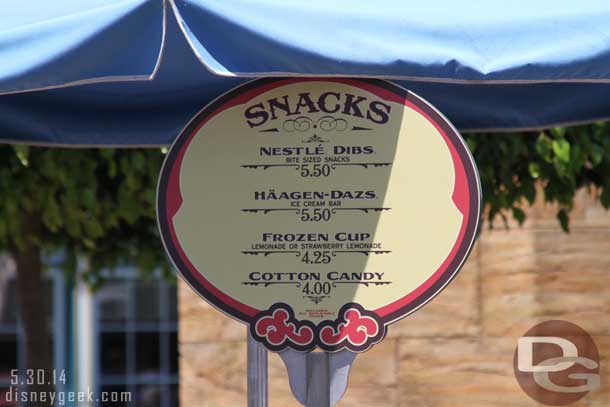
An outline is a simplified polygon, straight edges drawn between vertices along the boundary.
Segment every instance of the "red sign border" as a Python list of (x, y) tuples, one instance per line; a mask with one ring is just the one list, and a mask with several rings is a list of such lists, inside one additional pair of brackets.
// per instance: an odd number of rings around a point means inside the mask
[[(472, 248), (479, 230), (482, 202), (480, 181), (474, 160), (461, 136), (445, 117), (426, 101), (413, 93), (391, 82), (374, 79), (321, 78), (265, 78), (251, 81), (235, 88), (213, 101), (196, 114), (172, 144), (162, 168), (157, 191), (157, 216), (160, 233), (167, 253), (181, 277), (201, 296), (221, 311), (249, 325), (252, 335), (271, 350), (279, 351), (288, 347), (303, 351), (313, 350), (316, 346), (328, 351), (335, 351), (345, 348), (355, 351), (363, 351), (382, 340), (386, 332), (386, 326), (414, 312), (436, 296), (457, 274)], [(192, 139), (207, 121), (227, 108), (244, 103), (260, 94), (280, 86), (311, 81), (337, 82), (361, 88), (372, 93), (385, 100), (403, 104), (417, 111), (431, 122), (443, 137), (450, 150), (456, 170), (456, 182), (453, 199), (465, 216), (456, 242), (451, 252), (439, 268), (420, 286), (397, 301), (375, 310), (366, 310), (359, 304), (351, 303), (344, 305), (336, 321), (324, 321), (316, 326), (312, 322), (296, 320), (289, 305), (276, 303), (268, 310), (258, 310), (236, 300), (213, 286), (192, 264), (180, 246), (172, 225), (170, 221), (182, 202), (179, 187), (179, 169), (185, 152)], [(270, 313), (280, 308), (286, 312), (276, 312), (274, 323), (283, 318), (284, 328), (288, 327), (295, 332), (294, 340), (288, 335), (279, 343), (256, 331), (257, 322), (269, 319)], [(373, 319), (378, 329), (371, 324), (371, 333), (363, 343), (360, 339), (353, 341), (349, 335), (338, 335), (342, 331), (348, 332), (354, 316), (357, 320)], [(336, 343), (328, 343), (322, 337), (338, 339)], [(309, 340), (308, 328), (312, 330), (313, 340)], [(295, 333), (300, 329), (304, 334), (299, 336)], [(335, 330), (329, 332), (331, 325)]]

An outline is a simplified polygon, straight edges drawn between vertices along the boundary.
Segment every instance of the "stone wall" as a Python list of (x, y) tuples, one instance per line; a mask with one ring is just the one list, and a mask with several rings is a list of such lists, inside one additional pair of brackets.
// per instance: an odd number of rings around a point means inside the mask
[[(538, 405), (522, 392), (513, 375), (512, 360), (517, 338), (538, 322), (551, 319), (564, 319), (578, 324), (592, 335), (600, 350), (602, 386), (574, 406), (605, 407), (610, 406), (610, 215), (584, 191), (578, 195), (572, 216), (571, 233), (565, 234), (558, 227), (554, 208), (538, 203), (528, 211), (528, 221), (520, 228), (511, 219), (508, 231), (499, 222), (492, 231), (485, 227), (467, 263), (458, 276), (439, 296), (417, 313), (389, 327), (388, 337), (370, 351), (357, 357), (352, 369), (347, 392), (339, 406), (470, 407), (503, 406), (517, 407)], [(244, 326), (221, 314), (195, 295), (185, 284), (180, 283), (180, 404), (185, 407), (246, 406), (246, 331)], [(285, 369), (278, 355), (270, 354), (270, 407), (298, 406), (290, 392)]]

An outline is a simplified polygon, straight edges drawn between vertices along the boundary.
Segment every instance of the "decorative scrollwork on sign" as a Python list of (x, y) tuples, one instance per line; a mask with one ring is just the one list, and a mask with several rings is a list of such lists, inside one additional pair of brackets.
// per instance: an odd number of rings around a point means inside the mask
[(306, 298), (313, 302), (315, 304), (317, 304), (323, 301), (324, 298), (330, 298), (330, 296), (318, 295), (305, 295), (307, 296), (303, 296), (303, 298)]
[(273, 285), (295, 285), (297, 289), (301, 287), (301, 282), (294, 282), (288, 281), (284, 282), (272, 281), (246, 281), (241, 283), (244, 285), (255, 286), (261, 286), (265, 288), (266, 288)]
[(314, 122), (311, 118), (304, 116), (300, 116), (294, 119), (285, 120), (282, 125), (283, 129), (288, 132), (305, 132), (313, 129), (317, 129), (325, 132), (336, 131), (344, 131), (348, 128), (348, 124), (346, 120), (341, 118), (336, 118), (329, 115), (321, 117)]
[(334, 208), (330, 211), (334, 214), (338, 212), (339, 211), (350, 211), (348, 210), (357, 211), (361, 211), (368, 214), (368, 213), (373, 212), (378, 212), (391, 210), (391, 208), (387, 207), (349, 207), (347, 208)]
[(329, 141), (327, 140), (322, 138), (315, 134), (314, 135), (302, 141), (302, 143), (325, 143)]
[[(250, 324), (250, 331), (255, 339), (274, 351), (279, 351), (289, 348), (297, 350), (311, 350), (315, 345), (326, 351), (337, 351), (345, 348), (354, 351), (365, 351), (383, 339), (386, 333), (385, 326), (375, 313), (364, 309), (360, 304), (354, 303), (345, 304), (338, 313), (339, 317), (333, 321), (328, 319), (315, 326), (311, 321), (295, 319), (294, 310), (286, 303), (276, 303), (267, 310), (260, 313), (254, 318), (255, 322)], [(310, 300), (320, 302), (325, 296), (321, 296)]]
[(273, 254), (294, 254), (297, 256), (295, 257), (300, 257), (301, 252), (299, 251), (281, 250), (252, 250), (250, 251), (243, 251), (240, 253), (247, 255), (252, 255), (256, 256), (259, 255), (263, 255), (264, 258)]
[(288, 132), (304, 132), (309, 130), (313, 128), (314, 124), (313, 120), (308, 117), (303, 116), (299, 116), (298, 118), (285, 120), (282, 125), (283, 129)]
[(386, 167), (392, 165), (392, 163), (390, 162), (379, 162), (363, 163), (359, 162), (357, 163), (337, 163), (331, 164), (332, 169), (335, 169), (339, 166), (359, 166), (368, 169), (372, 167)]
[(280, 211), (284, 211), (295, 212), (298, 214), (300, 213), (300, 209), (290, 208), (245, 208), (240, 210), (242, 211), (240, 212), (249, 213), (255, 213), (253, 214), (260, 213), (265, 214), (265, 215), (272, 212)]
[(310, 344), (315, 340), (315, 328), (312, 322), (306, 321), (299, 321), (294, 317), (294, 313), (292, 309), (289, 305), (281, 303), (276, 303), (268, 310), (257, 315), (256, 322), (250, 325), (250, 330), (253, 337), (259, 341), (266, 343), (270, 349), (279, 351), (287, 347), (290, 347), (298, 350), (307, 349)]
[(261, 169), (266, 170), (270, 168), (285, 167), (294, 167), (298, 170), (300, 166), (301, 165), (295, 164), (245, 164), (240, 166), (241, 168), (250, 169)]
[(392, 252), (388, 250), (333, 250), (332, 252), (332, 256), (335, 257), (337, 253), (348, 253), (346, 254), (356, 253), (364, 255), (368, 257), (371, 254), (388, 254)]
[(324, 116), (320, 118), (316, 121), (316, 126), (323, 131), (346, 131), (348, 124), (346, 120), (341, 118), (336, 118), (332, 116), (328, 115), (329, 116)]
[(382, 340), (385, 335), (385, 325), (379, 321), (377, 316), (374, 312), (367, 311), (360, 305), (356, 303), (350, 303), (343, 306), (339, 314), (339, 318), (333, 322), (329, 321), (325, 321), (320, 324), (319, 335), (319, 345), (322, 349), (331, 351), (346, 348), (356, 351), (360, 351), (365, 350)]
[(341, 284), (359, 284), (367, 287), (371, 286), (388, 285), (393, 283), (390, 281), (335, 281), (330, 284), (334, 288)]

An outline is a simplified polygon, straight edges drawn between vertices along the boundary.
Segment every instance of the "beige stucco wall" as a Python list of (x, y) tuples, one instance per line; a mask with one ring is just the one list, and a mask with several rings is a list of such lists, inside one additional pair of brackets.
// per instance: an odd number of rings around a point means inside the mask
[[(506, 231), (500, 223), (492, 230), (484, 229), (468, 262), (454, 282), (429, 304), (417, 313), (390, 327), (388, 337), (366, 354), (358, 356), (353, 366), (347, 393), (339, 406), (450, 406), (536, 406), (522, 391), (513, 376), (512, 360), (517, 338), (535, 324), (548, 319), (563, 319), (576, 323), (591, 333), (600, 350), (602, 386), (574, 406), (607, 407), (610, 403), (610, 216), (583, 191), (578, 196), (572, 218), (570, 235), (561, 232), (555, 219), (555, 210), (540, 203), (530, 210), (527, 222), (521, 229), (514, 224)], [(186, 285), (181, 283), (179, 308), (180, 318), (180, 404), (185, 407), (246, 406), (246, 331), (244, 326), (219, 313), (197, 297)], [(299, 406), (289, 391), (286, 371), (279, 357), (270, 355), (270, 407)]]

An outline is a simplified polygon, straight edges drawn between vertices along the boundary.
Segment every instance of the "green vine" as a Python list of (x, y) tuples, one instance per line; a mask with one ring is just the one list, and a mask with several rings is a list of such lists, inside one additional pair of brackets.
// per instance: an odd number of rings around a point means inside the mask
[[(87, 277), (94, 286), (103, 281), (99, 270), (125, 263), (134, 264), (146, 273), (159, 268), (168, 276), (170, 270), (157, 231), (155, 209), (156, 183), (164, 155), (160, 149), (70, 149), (1, 145), (0, 153), (0, 251), (22, 246), (26, 238), (48, 251), (66, 250), (66, 268), (73, 271), (76, 257), (85, 254), (90, 260), (92, 271)], [(474, 156), (480, 173), (488, 221), (498, 216), (506, 220), (509, 213), (522, 224), (526, 216), (523, 206), (536, 200), (537, 185), (541, 185), (545, 201), (559, 204), (557, 218), (563, 230), (569, 231), (569, 215), (576, 191), (582, 187), (594, 190), (605, 209), (610, 208), (610, 122), (597, 124), (538, 132), (507, 134), (468, 134), (465, 138)], [(35, 219), (43, 225), (38, 235), (25, 235), (23, 223)]]
[(581, 187), (597, 192), (597, 197), (605, 209), (610, 208), (610, 123), (597, 123), (590, 125), (567, 128), (556, 128), (540, 132), (505, 134), (476, 134), (464, 136), (475, 158), (480, 174), (489, 225), (496, 216), (501, 216), (506, 222), (506, 214), (510, 212), (519, 223), (523, 223), (526, 216), (522, 208), (525, 203), (532, 204), (536, 198), (536, 184), (541, 184), (545, 202), (557, 203), (559, 207), (557, 218), (563, 230), (569, 232), (569, 213), (572, 208), (575, 194)]
[[(116, 150), (110, 149), (63, 149), (0, 145), (0, 194), (2, 201), (0, 208), (0, 251), (15, 247), (22, 247), (27, 238), (49, 253), (56, 253), (59, 249), (65, 252), (65, 267), (68, 272), (75, 272), (76, 257), (84, 255), (89, 259), (91, 272), (83, 276), (95, 287), (102, 282), (101, 268), (112, 269), (121, 264), (134, 264), (145, 274), (160, 269), (167, 276), (172, 275), (157, 232), (155, 206), (156, 183), (164, 155), (159, 149)], [(23, 222), (36, 222), (42, 224), (38, 235), (25, 235)]]

